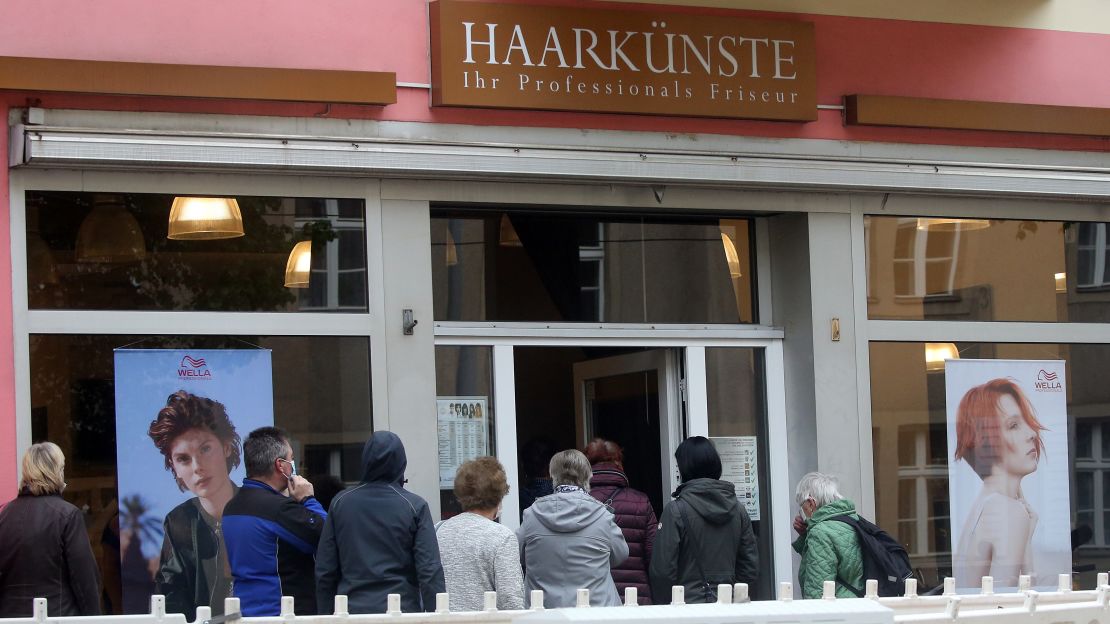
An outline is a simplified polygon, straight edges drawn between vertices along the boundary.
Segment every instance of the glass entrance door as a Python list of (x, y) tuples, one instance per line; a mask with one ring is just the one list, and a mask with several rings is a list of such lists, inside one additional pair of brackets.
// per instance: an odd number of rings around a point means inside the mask
[(582, 449), (593, 438), (603, 438), (618, 443), (624, 450), (626, 474), (636, 487), (647, 493), (655, 509), (660, 511), (678, 483), (673, 453), (683, 430), (682, 412), (679, 394), (678, 352), (673, 349), (655, 349), (574, 363), (575, 425), (577, 446)]

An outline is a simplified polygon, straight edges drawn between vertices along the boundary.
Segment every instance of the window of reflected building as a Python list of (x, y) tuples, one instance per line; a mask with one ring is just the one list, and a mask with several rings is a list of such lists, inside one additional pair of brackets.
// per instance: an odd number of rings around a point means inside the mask
[(526, 212), (439, 208), (432, 210), (431, 241), (435, 320), (458, 321), (512, 321), (666, 323), (756, 323), (754, 300), (755, 286), (751, 221), (745, 219), (700, 217), (682, 219), (641, 216), (531, 211)]

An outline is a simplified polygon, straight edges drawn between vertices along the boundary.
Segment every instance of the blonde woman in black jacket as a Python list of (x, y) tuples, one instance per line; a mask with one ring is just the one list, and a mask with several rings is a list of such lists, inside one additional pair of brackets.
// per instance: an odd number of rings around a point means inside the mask
[(38, 597), (46, 597), (50, 616), (55, 617), (100, 615), (98, 573), (81, 510), (60, 498), (64, 487), (64, 455), (56, 444), (45, 442), (30, 447), (23, 457), (19, 496), (0, 509), (0, 618), (31, 617), (33, 613), (33, 600)]

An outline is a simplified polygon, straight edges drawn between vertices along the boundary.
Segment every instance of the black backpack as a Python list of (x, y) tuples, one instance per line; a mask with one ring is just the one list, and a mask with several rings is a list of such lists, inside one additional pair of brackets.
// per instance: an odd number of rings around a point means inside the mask
[[(854, 518), (850, 515), (838, 515), (828, 519), (843, 522), (853, 527), (859, 539), (862, 555), (864, 580), (873, 579), (878, 581), (878, 596), (883, 597), (903, 596), (905, 587), (905, 580), (912, 576), (912, 570), (907, 552), (903, 546), (878, 526), (863, 518)], [(863, 588), (856, 588), (838, 576), (835, 580), (858, 597), (864, 597)]]

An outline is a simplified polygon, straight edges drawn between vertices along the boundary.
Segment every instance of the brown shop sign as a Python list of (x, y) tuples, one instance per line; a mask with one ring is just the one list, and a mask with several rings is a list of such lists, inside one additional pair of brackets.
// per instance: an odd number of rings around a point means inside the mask
[(694, 116), (747, 119), (805, 121), (816, 120), (814, 24), (808, 22), (748, 19), (716, 15), (677, 13), (654, 10), (607, 10), (573, 7), (438, 0), (431, 3), (432, 105)]

